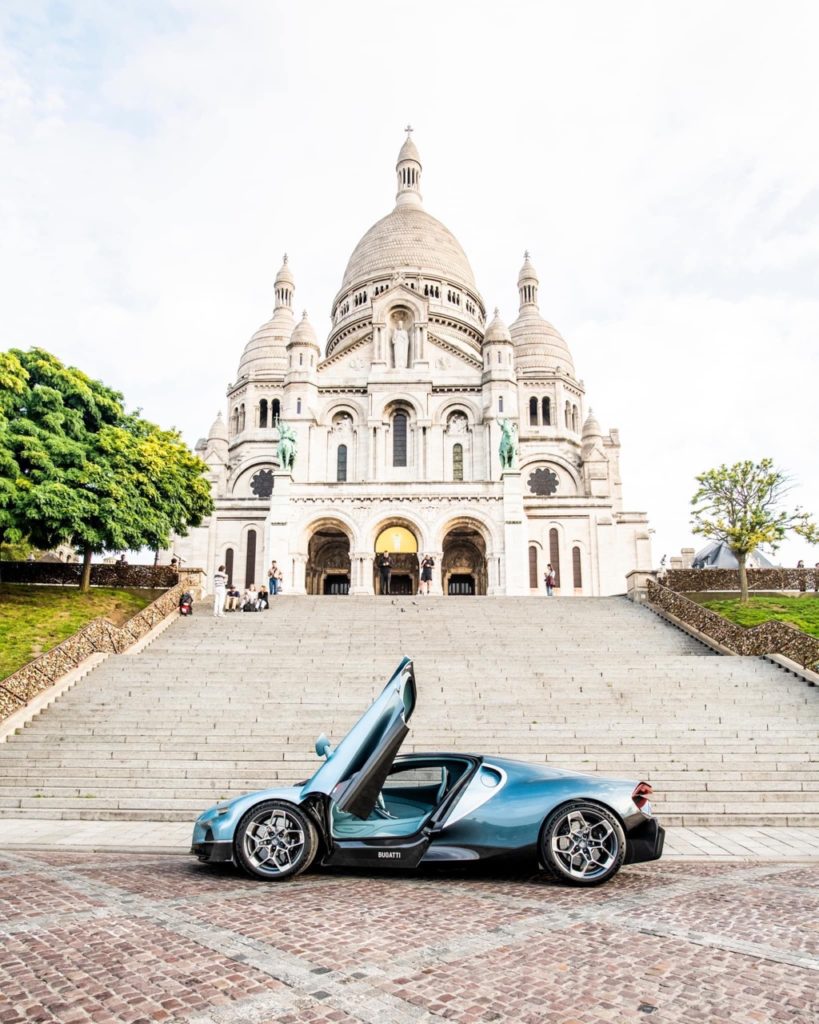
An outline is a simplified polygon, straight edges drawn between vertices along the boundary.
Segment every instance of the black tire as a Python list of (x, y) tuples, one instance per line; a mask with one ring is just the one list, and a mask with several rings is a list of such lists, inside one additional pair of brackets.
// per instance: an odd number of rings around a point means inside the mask
[(309, 868), (318, 850), (318, 832), (310, 815), (287, 801), (269, 800), (254, 806), (241, 818), (234, 835), (234, 853), (236, 862), (249, 876), (267, 881), (283, 881), (296, 876)]
[(557, 807), (545, 821), (541, 834), (540, 845), (541, 860), (547, 870), (560, 882), (574, 886), (589, 887), (600, 885), (610, 880), (623, 865), (626, 851), (625, 835), (619, 819), (609, 810), (598, 804), (585, 801), (575, 801)]

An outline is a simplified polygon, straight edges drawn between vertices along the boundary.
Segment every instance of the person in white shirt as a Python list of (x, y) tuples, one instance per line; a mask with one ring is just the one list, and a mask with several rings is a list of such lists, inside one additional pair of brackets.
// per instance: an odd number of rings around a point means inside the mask
[(214, 603), (213, 617), (223, 617), (228, 579), (224, 565), (220, 565), (213, 577)]

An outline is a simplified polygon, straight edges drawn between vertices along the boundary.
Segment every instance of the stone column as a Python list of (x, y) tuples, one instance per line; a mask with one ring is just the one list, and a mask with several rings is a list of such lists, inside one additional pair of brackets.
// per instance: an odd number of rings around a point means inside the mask
[[(274, 558), (280, 566), (285, 567), (289, 564), (290, 546), (290, 492), (292, 484), (292, 475), (286, 471), (275, 471), (274, 476), (274, 485), (271, 497), (271, 502), (265, 522), (262, 541), (263, 549), (262, 554), (263, 558), (262, 566), (264, 571)], [(289, 582), (285, 580), (286, 587)]]
[(366, 596), (373, 596), (374, 592), (373, 580), (374, 554), (370, 551), (358, 551), (351, 554), (351, 595)]
[(442, 569), (443, 551), (440, 550), (427, 552), (434, 558), (435, 562), (432, 575), (432, 580), (429, 593), (433, 596), (443, 596), (443, 581)]
[(504, 535), (505, 591), (507, 595), (529, 595), (528, 574), (528, 549), (527, 526), (523, 503), (521, 472), (515, 469), (502, 471), (504, 522)]
[(307, 555), (300, 553), (294, 553), (289, 557), (290, 573), (292, 582), (285, 579), (285, 594), (306, 595), (306, 577)]

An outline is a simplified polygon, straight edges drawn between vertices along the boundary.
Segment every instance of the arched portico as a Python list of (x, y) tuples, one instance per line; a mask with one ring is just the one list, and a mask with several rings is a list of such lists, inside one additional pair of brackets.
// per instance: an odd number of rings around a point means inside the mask
[[(375, 554), (373, 583), (375, 593), (388, 593), (396, 595), (412, 595), (418, 592), (419, 572), (420, 533), (415, 525), (403, 517), (394, 517), (382, 521), (375, 530), (374, 545)], [(388, 582), (382, 578), (379, 567), (380, 556), (385, 553), (389, 554), (391, 565)]]
[(488, 587), (487, 548), (484, 527), (475, 520), (465, 517), (449, 523), (443, 538), (442, 547), (443, 554), (441, 568), (443, 593), (450, 596), (467, 595), (486, 595)]
[(308, 596), (348, 594), (351, 584), (350, 537), (346, 526), (339, 520), (328, 518), (313, 524), (307, 547), (307, 558), (305, 585)]

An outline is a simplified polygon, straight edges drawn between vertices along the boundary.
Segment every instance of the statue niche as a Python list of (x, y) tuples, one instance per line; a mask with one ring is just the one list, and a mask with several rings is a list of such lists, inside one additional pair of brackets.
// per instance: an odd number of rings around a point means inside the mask
[(405, 326), (407, 322), (403, 313), (399, 313), (395, 321), (396, 325), (392, 331), (391, 343), (393, 356), (393, 365), (395, 369), (407, 369), (409, 365), (410, 343), (409, 335)]

